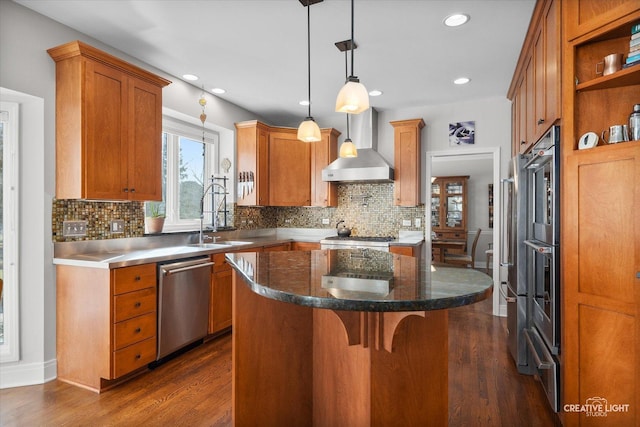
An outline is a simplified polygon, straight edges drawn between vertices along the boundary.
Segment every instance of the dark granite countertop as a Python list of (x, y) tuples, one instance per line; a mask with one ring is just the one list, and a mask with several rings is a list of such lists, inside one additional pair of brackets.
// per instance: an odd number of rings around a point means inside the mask
[(247, 285), (257, 294), (276, 300), (309, 307), (339, 310), (382, 312), (407, 311), (426, 311), (452, 308), (471, 304), (485, 299), (492, 293), (493, 281), (487, 274), (471, 269), (434, 265), (427, 261), (412, 257), (374, 250), (340, 249), (328, 250), (277, 252), (256, 252), (230, 253), (226, 256), (233, 268), (243, 276)]

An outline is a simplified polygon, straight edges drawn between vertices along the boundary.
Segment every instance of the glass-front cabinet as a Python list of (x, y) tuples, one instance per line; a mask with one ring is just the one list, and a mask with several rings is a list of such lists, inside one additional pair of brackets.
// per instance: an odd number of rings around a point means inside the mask
[(467, 223), (467, 184), (469, 176), (451, 176), (449, 177), (434, 177), (431, 187), (431, 221), (432, 231), (436, 233), (437, 238), (458, 240), (459, 239), (466, 239)]

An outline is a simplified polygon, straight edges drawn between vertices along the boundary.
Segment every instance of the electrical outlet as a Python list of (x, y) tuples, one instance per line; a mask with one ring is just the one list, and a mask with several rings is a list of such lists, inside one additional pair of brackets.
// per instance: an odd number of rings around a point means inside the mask
[(410, 227), (411, 225), (411, 220), (407, 219), (403, 219), (402, 222), (402, 226), (406, 227)]
[(414, 221), (414, 227), (418, 228), (421, 227), (421, 218), (415, 218)]
[(87, 220), (79, 220), (77, 221), (63, 221), (63, 237), (81, 237), (87, 235)]
[(322, 224), (325, 225), (329, 225), (329, 223), (330, 223), (328, 218), (323, 218), (322, 220)]
[(112, 220), (110, 224), (110, 229), (112, 234), (119, 234), (124, 233), (124, 220)]
[(285, 221), (283, 221), (287, 224), (289, 224), (293, 221), (290, 219), (285, 219)]

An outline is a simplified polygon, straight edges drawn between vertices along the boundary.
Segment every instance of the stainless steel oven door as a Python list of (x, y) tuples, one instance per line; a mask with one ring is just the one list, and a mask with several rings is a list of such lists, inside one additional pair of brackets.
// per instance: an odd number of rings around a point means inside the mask
[(539, 378), (552, 409), (557, 413), (559, 409), (559, 394), (560, 366), (558, 360), (550, 353), (534, 327), (534, 328), (524, 330), (524, 335), (531, 355), (532, 361), (536, 370), (536, 374)]
[(532, 323), (540, 333), (552, 353), (557, 355), (559, 353), (560, 337), (559, 316), (560, 312), (559, 307), (560, 303), (559, 294), (559, 255), (556, 247), (545, 244), (541, 242), (526, 240), (525, 244), (530, 248), (529, 259), (529, 282), (532, 287)]
[(511, 288), (503, 284), (499, 289), (507, 304), (507, 346), (516, 364), (518, 372), (522, 374), (533, 374), (535, 370), (533, 365), (530, 361), (529, 351), (523, 333), (526, 327), (529, 298), (525, 295), (516, 295)]

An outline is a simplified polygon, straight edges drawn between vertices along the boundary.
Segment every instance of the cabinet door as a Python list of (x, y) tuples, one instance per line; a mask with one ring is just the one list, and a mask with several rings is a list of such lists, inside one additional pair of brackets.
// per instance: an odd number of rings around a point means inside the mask
[(443, 198), (443, 203), (444, 215), (442, 219), (443, 223), (443, 229), (466, 229), (466, 185), (465, 180), (461, 179), (456, 180), (448, 180), (444, 182), (442, 198)]
[(209, 325), (208, 334), (214, 334), (232, 325), (232, 270), (228, 269), (212, 275), (211, 283), (210, 302)]
[(415, 120), (396, 121), (391, 123), (394, 128), (394, 195), (396, 206), (417, 206), (420, 202), (420, 148), (421, 138), (420, 131), (425, 126), (423, 119), (413, 119)]
[(337, 138), (340, 133), (334, 129), (322, 129), (322, 141), (310, 144), (311, 152), (311, 202), (312, 206), (327, 207), (333, 207), (337, 206), (337, 184), (330, 182), (326, 182), (322, 180), (322, 169), (328, 165), (337, 158)]
[(527, 147), (527, 132), (529, 120), (527, 118), (528, 111), (527, 110), (527, 84), (526, 73), (524, 73), (519, 85), (517, 93), (518, 103), (518, 116), (519, 122), (518, 127), (519, 133), (518, 131), (517, 152), (523, 153)]
[(299, 141), (295, 129), (290, 132), (278, 131), (270, 131), (269, 140), (269, 206), (311, 206), (311, 184), (310, 165), (311, 151), (310, 144)]
[(120, 200), (127, 199), (126, 187), (128, 166), (127, 159), (127, 124), (126, 107), (128, 99), (127, 94), (127, 78), (125, 74), (113, 68), (91, 61), (85, 61), (86, 66), (84, 104), (86, 112), (86, 135), (84, 139), (84, 150), (82, 167), (84, 171), (84, 193), (86, 198)]
[(571, 40), (604, 26), (613, 21), (625, 16), (638, 10), (638, 0), (572, 0), (563, 2), (565, 8), (566, 36), (567, 40)]
[(432, 228), (442, 228), (441, 215), (441, 183), (434, 181), (431, 185), (431, 224)]
[(533, 86), (534, 102), (532, 116), (532, 128), (534, 131), (531, 142), (538, 140), (539, 135), (542, 135), (542, 130), (546, 125), (545, 121), (546, 117), (545, 102), (545, 82), (544, 39), (543, 26), (539, 25), (535, 33), (533, 41)]
[(136, 79), (130, 78), (128, 94), (128, 127), (129, 131), (128, 140), (128, 173), (126, 181), (130, 200), (148, 201), (153, 200), (162, 200), (162, 142), (161, 138), (162, 128), (162, 90), (158, 86)]
[[(585, 404), (585, 399), (597, 396), (607, 400), (609, 404), (628, 404), (627, 412), (607, 413), (607, 425), (626, 426), (637, 426), (640, 420), (640, 264), (640, 143), (625, 143), (573, 153), (567, 160), (564, 175), (562, 238), (564, 243), (562, 262), (563, 332), (564, 384), (563, 403)], [(585, 413), (566, 413), (566, 425), (596, 425)]]
[(556, 120), (560, 118), (561, 114), (561, 61), (560, 0), (553, 0), (548, 2), (543, 18), (544, 22), (544, 53), (543, 57), (544, 65), (545, 121), (543, 128), (540, 129), (539, 135), (542, 136)]
[(525, 77), (524, 81), (526, 94), (523, 101), (526, 103), (526, 113), (524, 118), (525, 130), (525, 138), (523, 138), (524, 144), (521, 143), (520, 152), (522, 153), (526, 152), (535, 141), (534, 139), (535, 129), (534, 121), (535, 107), (535, 80), (534, 71), (535, 63), (532, 55), (531, 54), (525, 67)]
[[(267, 126), (257, 121), (236, 123), (237, 141), (237, 164), (238, 174), (246, 178), (246, 174), (251, 174), (253, 180), (253, 187), (251, 191), (245, 185), (244, 190), (240, 187), (239, 195), (237, 199), (237, 205), (242, 206), (265, 206), (269, 204), (269, 178), (268, 173), (269, 149), (268, 145), (269, 139), (269, 131)], [(238, 180), (238, 186), (243, 185)]]

